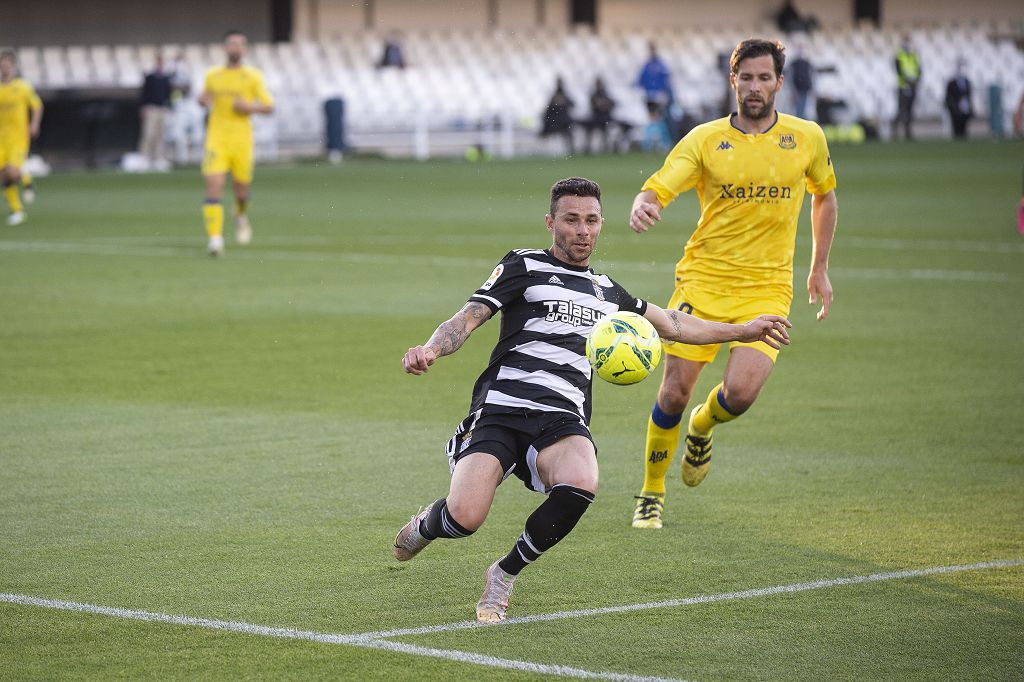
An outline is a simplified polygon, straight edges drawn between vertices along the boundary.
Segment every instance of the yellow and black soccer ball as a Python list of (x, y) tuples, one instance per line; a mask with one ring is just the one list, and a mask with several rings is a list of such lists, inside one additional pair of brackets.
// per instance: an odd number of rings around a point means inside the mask
[(662, 354), (661, 341), (653, 325), (645, 318), (638, 314), (630, 312), (618, 312), (603, 318), (594, 325), (586, 345), (587, 357), (597, 376), (613, 384), (624, 385), (637, 383), (650, 375), (659, 364)]

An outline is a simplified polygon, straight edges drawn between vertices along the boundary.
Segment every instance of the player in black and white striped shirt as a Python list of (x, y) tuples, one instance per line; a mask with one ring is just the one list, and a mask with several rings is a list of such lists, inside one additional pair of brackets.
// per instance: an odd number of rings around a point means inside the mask
[(778, 316), (763, 316), (744, 325), (708, 322), (677, 311), (667, 311), (634, 297), (607, 276), (594, 273), (588, 265), (603, 223), (598, 185), (583, 178), (568, 178), (552, 186), (550, 211), (545, 220), (553, 241), (550, 249), (522, 249), (509, 252), (459, 312), (438, 327), (426, 344), (409, 349), (402, 363), (408, 373), (423, 374), (439, 357), (456, 352), (474, 330), (500, 310), (502, 314), (500, 334), (489, 363), (474, 387), (469, 416), (459, 425), (447, 448), (452, 478), (449, 495), (430, 504), (399, 531), (392, 552), (399, 561), (410, 560), (435, 538), (466, 538), (482, 525), (489, 511), (498, 484), (513, 473), (530, 488), (548, 496), (527, 520), (525, 530), (507, 555), (487, 568), (485, 589), (476, 608), (477, 621), (496, 622), (503, 619), (516, 575), (570, 533), (595, 497), (598, 480), (597, 452), (588, 427), (591, 414), (591, 368), (585, 356), (585, 343), (596, 320), (623, 309), (645, 315), (664, 339), (693, 344), (761, 340), (775, 347), (788, 343), (788, 321)]

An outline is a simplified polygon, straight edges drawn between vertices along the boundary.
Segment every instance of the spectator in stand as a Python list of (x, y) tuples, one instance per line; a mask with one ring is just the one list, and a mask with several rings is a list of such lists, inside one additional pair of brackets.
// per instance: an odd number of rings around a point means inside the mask
[(400, 69), (404, 69), (406, 66), (403, 49), (397, 34), (392, 34), (386, 39), (382, 55), (377, 68), (385, 68), (392, 67)]
[[(1022, 93), (1013, 118), (1014, 132), (1015, 136), (1019, 137), (1024, 136), (1024, 93)], [(1022, 195), (1018, 207), (1018, 232), (1024, 237), (1024, 187), (1022, 187)]]
[(648, 114), (648, 122), (644, 129), (644, 135), (641, 147), (646, 151), (665, 151), (673, 146), (673, 142), (665, 112), (655, 103), (648, 100), (647, 106)]
[(810, 32), (819, 28), (820, 24), (817, 18), (813, 14), (801, 15), (796, 8), (792, 0), (786, 0), (780, 10), (776, 15), (776, 22), (779, 29), (788, 34), (799, 32)]
[(658, 53), (656, 46), (653, 41), (649, 43), (649, 58), (644, 64), (636, 80), (636, 85), (644, 90), (645, 100), (648, 104), (655, 104), (663, 111), (667, 111), (673, 100), (673, 95), (669, 70), (667, 66)]
[(786, 33), (792, 33), (803, 29), (803, 20), (797, 11), (791, 0), (786, 0), (776, 16), (776, 22), (779, 29)]
[(165, 126), (171, 105), (171, 95), (172, 91), (171, 76), (164, 68), (164, 60), (162, 54), (156, 54), (155, 69), (145, 75), (140, 94), (140, 116), (142, 124), (139, 151), (146, 161), (150, 169), (158, 168), (165, 163), (163, 155), (163, 146)]
[(669, 113), (674, 100), (670, 74), (667, 66), (658, 53), (655, 43), (652, 40), (649, 44), (649, 56), (636, 79), (636, 85), (643, 89), (649, 120), (645, 128), (643, 145), (645, 149), (656, 148), (660, 150), (671, 147), (673, 142), (670, 130)]
[(957, 62), (957, 70), (953, 78), (948, 81), (946, 89), (945, 104), (950, 116), (954, 138), (961, 139), (965, 138), (967, 134), (967, 127), (969, 120), (973, 117), (972, 92), (971, 82), (966, 75), (966, 61), (961, 57)]
[(919, 56), (913, 50), (909, 36), (903, 36), (901, 47), (895, 57), (895, 64), (898, 86), (897, 114), (892, 123), (892, 138), (896, 139), (899, 126), (903, 125), (906, 140), (912, 140), (913, 107), (916, 97), (917, 89), (922, 73)]
[(814, 81), (814, 69), (810, 62), (804, 56), (802, 48), (798, 47), (795, 52), (795, 59), (788, 65), (786, 81), (792, 83), (794, 91), (794, 113), (798, 118), (807, 119), (808, 102), (813, 95)]
[(563, 79), (559, 76), (556, 80), (556, 87), (544, 111), (542, 129), (540, 135), (545, 138), (555, 134), (563, 137), (565, 141), (567, 154), (571, 156), (575, 153), (575, 148), (573, 134), (573, 124), (571, 112), (575, 104), (565, 91)]
[(603, 78), (597, 77), (594, 82), (594, 86), (590, 96), (591, 116), (587, 129), (586, 149), (589, 154), (591, 150), (592, 135), (596, 132), (601, 142), (601, 151), (606, 152), (610, 150), (610, 127), (613, 122), (612, 113), (616, 104), (607, 91)]
[(172, 110), (171, 135), (175, 149), (175, 162), (183, 164), (189, 161), (189, 137), (195, 133), (195, 128), (201, 128), (196, 110), (198, 106), (190, 96), (192, 92), (192, 75), (183, 52), (178, 52), (174, 59), (170, 72), (172, 90), (171, 95)]
[(1018, 137), (1024, 136), (1024, 94), (1023, 92), (1019, 101), (1013, 118), (1014, 134)]

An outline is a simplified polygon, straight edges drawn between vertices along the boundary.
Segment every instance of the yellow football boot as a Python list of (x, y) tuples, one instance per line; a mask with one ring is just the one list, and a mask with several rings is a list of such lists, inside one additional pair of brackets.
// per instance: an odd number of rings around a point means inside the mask
[(654, 529), (658, 529), (662, 528), (662, 516), (664, 509), (664, 495), (655, 495), (644, 492), (639, 496), (636, 496), (637, 501), (632, 522), (632, 528)]
[(693, 425), (694, 417), (701, 406), (698, 406), (691, 411), (685, 443), (685, 454), (682, 465), (682, 480), (688, 487), (694, 487), (700, 484), (709, 473), (711, 460), (712, 438), (712, 433), (702, 434), (695, 430)]

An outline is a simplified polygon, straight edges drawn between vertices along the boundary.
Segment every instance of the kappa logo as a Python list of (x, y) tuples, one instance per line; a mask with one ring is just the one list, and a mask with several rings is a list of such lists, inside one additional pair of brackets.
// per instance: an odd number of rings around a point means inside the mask
[(785, 150), (795, 149), (797, 145), (793, 134), (780, 134), (779, 147)]
[(556, 275), (552, 275), (550, 279), (548, 281), (549, 284), (553, 284), (560, 285), (564, 286), (564, 283)]
[(727, 141), (722, 141), (718, 147), (717, 146), (717, 150), (727, 150), (735, 148)]

